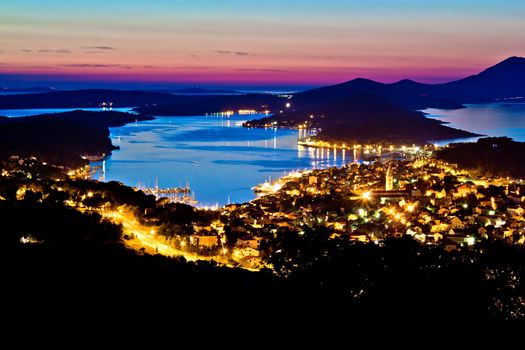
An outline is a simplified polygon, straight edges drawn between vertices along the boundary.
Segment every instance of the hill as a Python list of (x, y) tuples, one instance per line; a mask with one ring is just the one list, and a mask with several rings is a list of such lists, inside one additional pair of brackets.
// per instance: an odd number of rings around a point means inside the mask
[[(409, 109), (416, 110), (427, 108), (461, 108), (464, 103), (488, 102), (500, 99), (525, 96), (525, 58), (511, 57), (478, 74), (450, 83), (433, 85), (404, 80), (389, 85), (361, 78), (335, 85), (310, 90), (293, 94), (291, 102), (295, 110), (300, 110), (318, 107), (346, 98), (358, 92), (364, 92), (380, 96)], [(149, 91), (130, 91), (93, 89), (89, 90), (58, 91), (34, 94), (21, 94), (0, 96), (0, 109), (49, 108), (74, 108), (97, 107), (104, 102), (112, 102), (114, 107), (139, 107), (141, 112), (156, 115), (199, 115), (237, 109), (259, 109), (266, 106), (273, 112), (277, 112), (284, 108), (285, 102), (281, 97), (265, 94), (238, 94), (226, 95), (230, 90), (221, 91), (196, 88), (192, 89)]]
[(151, 104), (164, 103), (168, 103), (176, 100), (177, 96), (165, 93), (148, 92), (140, 91), (127, 91), (104, 89), (88, 89), (86, 90), (58, 91), (45, 93), (31, 94), (21, 94), (0, 96), (0, 109), (26, 109), (49, 108), (93, 108), (101, 106), (104, 103), (112, 102), (113, 107), (133, 107)]
[(138, 112), (151, 115), (166, 115), (170, 116), (177, 115), (204, 115), (207, 113), (214, 113), (231, 110), (250, 109), (261, 111), (262, 110), (276, 110), (283, 107), (284, 103), (283, 99), (277, 96), (268, 94), (246, 94), (244, 95), (230, 95), (220, 96), (216, 95), (198, 96), (186, 96), (176, 95), (179, 99), (173, 103), (145, 106), (136, 109)]
[(438, 121), (426, 118), (422, 113), (409, 110), (382, 97), (366, 93), (355, 93), (349, 97), (318, 107), (301, 110), (293, 110), (258, 120), (253, 120), (246, 123), (246, 127), (261, 127), (265, 125), (272, 125), (288, 127), (297, 127), (301, 125), (322, 129), (317, 138), (322, 140), (339, 142), (376, 143), (390, 142), (399, 143), (425, 143), (431, 140), (460, 138), (471, 137), (476, 135), (465, 131), (454, 129), (443, 125)]
[(0, 109), (74, 108), (95, 108), (111, 102), (113, 107), (136, 107), (142, 113), (158, 115), (201, 115), (229, 110), (248, 109), (274, 109), (281, 108), (283, 104), (282, 99), (276, 96), (268, 94), (215, 95), (211, 94), (180, 94), (140, 91), (130, 91), (94, 89), (88, 90), (60, 91), (47, 93), (11, 95), (0, 96)]
[(152, 118), (128, 113), (114, 112), (90, 112), (77, 110), (71, 112), (41, 115), (17, 118), (0, 118), (0, 160), (15, 155), (25, 157), (34, 156), (46, 162), (67, 167), (76, 167), (87, 163), (80, 156), (84, 154), (97, 155), (108, 154), (115, 149), (109, 137), (109, 127), (120, 126), (136, 120), (147, 120)]
[(494, 101), (498, 99), (525, 96), (525, 58), (511, 57), (475, 75), (448, 83), (435, 85), (419, 83), (409, 80), (403, 80), (390, 84), (385, 84), (361, 78), (352, 80), (341, 84), (314, 89), (295, 94), (292, 99), (297, 108), (317, 106), (347, 97), (357, 92), (366, 92), (387, 98), (409, 109), (438, 108), (461, 108), (463, 103), (477, 103)]
[(525, 178), (525, 142), (516, 142), (509, 138), (503, 137), (480, 138), (476, 143), (460, 143), (452, 144), (436, 153), (437, 157), (451, 163), (457, 164), (462, 168), (468, 169), (483, 175), (521, 178)]
[(478, 74), (456, 81), (441, 85), (437, 87), (444, 94), (458, 96), (463, 102), (484, 102), (489, 100), (510, 98), (517, 97), (525, 97), (525, 58), (517, 57), (511, 57), (489, 68)]
[(385, 84), (366, 79), (359, 78), (341, 84), (319, 88), (295, 94), (292, 100), (295, 107), (299, 109), (319, 106), (348, 97), (355, 93), (362, 92), (368, 93), (383, 97), (395, 102), (409, 109), (438, 108), (462, 108), (462, 101), (453, 96), (439, 95), (435, 93), (435, 87), (432, 85), (424, 84), (406, 80), (391, 84)]

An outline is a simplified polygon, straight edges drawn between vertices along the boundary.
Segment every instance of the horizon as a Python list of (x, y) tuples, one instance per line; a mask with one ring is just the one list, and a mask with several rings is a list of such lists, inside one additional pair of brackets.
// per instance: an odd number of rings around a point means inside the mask
[(525, 3), (513, 0), (502, 1), (489, 0), (481, 4), (473, 0), (429, 2), (423, 3), (414, 0), (377, 1), (372, 4), (355, 1), (342, 3), (338, 1), (289, 1), (284, 4), (271, 0), (262, 5), (255, 1), (234, 1), (224, 4), (201, 0), (188, 4), (178, 1), (97, 1), (68, 3), (62, 0), (47, 1), (45, 5), (31, 0), (16, 1), (6, 0), (0, 6), (0, 68), (0, 85), (9, 87), (52, 86), (59, 88), (182, 88), (186, 87), (254, 89), (301, 90), (363, 78), (389, 83), (405, 79), (434, 84), (456, 80), (477, 73), (511, 56), (525, 56), (525, 24), (521, 19), (525, 13)]
[[(319, 85), (244, 85), (240, 82), (228, 83), (222, 83), (215, 82), (200, 84), (187, 83), (181, 82), (154, 82), (120, 81), (67, 81), (53, 80), (55, 81), (36, 80), (32, 83), (27, 84), (25, 80), (21, 82), (17, 75), (12, 76), (0, 74), (0, 80), (9, 76), (8, 83), (10, 80), (17, 82), (13, 85), (7, 84), (0, 87), (0, 89), (16, 89), (47, 88), (59, 90), (107, 89), (124, 90), (159, 90), (182, 89), (189, 89), (196, 88), (200, 89), (219, 90), (221, 89), (241, 92), (274, 93), (293, 93), (321, 87), (341, 84), (360, 79), (373, 81), (375, 80), (363, 77), (357, 77), (347, 81), (337, 82), (331, 84)], [(487, 69), (512, 59), (516, 59), (525, 60), (525, 57), (515, 56), (509, 56), (503, 60), (481, 70), (473, 75), (476, 75), (483, 72)], [(378, 82), (386, 84), (393, 84), (405, 81), (411, 81), (419, 83), (424, 83), (424, 82), (406, 78), (404, 78), (391, 82)], [(429, 85), (437, 85), (452, 82), (466, 78), (466, 76), (450, 80), (437, 83), (425, 83)]]

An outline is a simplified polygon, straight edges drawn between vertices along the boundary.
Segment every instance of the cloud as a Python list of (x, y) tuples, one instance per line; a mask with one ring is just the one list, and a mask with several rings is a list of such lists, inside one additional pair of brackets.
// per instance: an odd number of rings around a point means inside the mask
[(43, 53), (57, 53), (64, 54), (71, 53), (71, 51), (67, 49), (40, 49), (36, 52)]
[(23, 49), (19, 50), (22, 52), (29, 53), (33, 51), (30, 49)]
[(288, 70), (278, 69), (261, 69), (253, 68), (255, 69), (249, 68), (240, 68), (238, 69), (234, 69), (237, 71), (256, 72), (289, 72)]
[(65, 64), (61, 66), (65, 67), (86, 68), (115, 68), (132, 69), (133, 67), (127, 65), (115, 64), (92, 64), (84, 63), (82, 64)]
[(116, 48), (109, 46), (84, 46), (83, 49), (93, 50), (110, 51), (117, 50)]
[(238, 51), (222, 50), (215, 50), (215, 52), (220, 54), (223, 55), (232, 55), (243, 56), (247, 56), (251, 55), (250, 53), (242, 51)]

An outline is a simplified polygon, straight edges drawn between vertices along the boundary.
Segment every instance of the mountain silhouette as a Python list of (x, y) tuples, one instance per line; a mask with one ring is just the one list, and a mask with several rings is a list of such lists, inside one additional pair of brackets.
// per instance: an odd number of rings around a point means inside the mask
[(437, 108), (459, 108), (465, 103), (474, 103), (489, 102), (500, 99), (525, 96), (525, 58), (517, 57), (511, 57), (477, 74), (460, 80), (442, 84), (424, 84), (409, 80), (403, 80), (390, 84), (385, 84), (366, 79), (359, 78), (340, 84), (305, 91), (294, 95), (294, 101), (297, 109), (301, 106), (317, 106), (349, 96), (357, 92), (368, 92), (388, 99), (410, 109), (420, 109), (432, 107)]
[(517, 57), (511, 57), (489, 68), (478, 74), (463, 79), (438, 86), (442, 94), (452, 95), (454, 94), (464, 102), (483, 102), (489, 100), (519, 97), (525, 96), (525, 58)]
[[(402, 80), (396, 83), (386, 84), (361, 78), (335, 85), (313, 89), (293, 94), (291, 102), (295, 110), (314, 108), (347, 98), (357, 92), (363, 92), (376, 95), (409, 109), (416, 110), (427, 108), (460, 108), (466, 103), (478, 103), (525, 96), (525, 58), (511, 57), (475, 75), (445, 84), (424, 84), (409, 80)], [(269, 109), (274, 112), (282, 110), (286, 101), (274, 95), (264, 94), (214, 95), (178, 95), (158, 92), (91, 89), (87, 90), (60, 91), (44, 93), (0, 96), (0, 109), (47, 108), (73, 108), (96, 107), (102, 102), (112, 101), (114, 107), (136, 107), (142, 112), (157, 115), (197, 115), (231, 109), (243, 108), (250, 109)]]

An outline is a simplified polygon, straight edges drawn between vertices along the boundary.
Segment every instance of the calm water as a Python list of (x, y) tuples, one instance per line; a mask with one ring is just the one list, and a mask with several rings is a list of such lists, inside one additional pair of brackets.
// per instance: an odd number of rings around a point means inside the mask
[[(298, 147), (296, 142), (300, 132), (294, 130), (248, 129), (240, 127), (241, 122), (260, 116), (234, 116), (230, 118), (202, 117), (160, 117), (155, 120), (129, 124), (125, 126), (111, 129), (112, 142), (120, 147), (106, 161), (105, 179), (121, 181), (127, 185), (153, 187), (157, 181), (160, 188), (184, 186), (187, 181), (195, 193), (195, 198), (203, 205), (226, 204), (229, 198), (231, 202), (245, 202), (255, 197), (251, 187), (270, 178), (275, 179), (288, 171), (315, 167), (320, 168), (344, 164), (354, 160), (354, 153)], [(490, 136), (508, 136), (520, 141), (525, 141), (525, 104), (495, 104), (472, 105), (460, 110), (449, 110), (427, 109), (430, 117), (449, 122), (450, 126)], [(71, 109), (50, 109), (46, 110), (30, 110), (0, 111), (0, 115), (18, 116), (66, 111)], [(125, 111), (129, 109), (115, 109)]]
[[(297, 146), (298, 131), (281, 129), (246, 129), (239, 125), (248, 118), (244, 116), (234, 116), (228, 118), (202, 117), (160, 117), (155, 120), (129, 124), (125, 126), (111, 129), (112, 142), (121, 147), (106, 160), (105, 180), (119, 180), (129, 185), (152, 187), (158, 182), (159, 187), (174, 187), (183, 186), (188, 182), (195, 193), (195, 197), (201, 205), (227, 204), (229, 198), (231, 202), (242, 202), (250, 200), (256, 197), (250, 188), (270, 178), (274, 179), (281, 176), (288, 171), (316, 167), (339, 166), (346, 162), (353, 160), (353, 154), (349, 150), (344, 153), (331, 150), (317, 150)], [(263, 116), (249, 116), (250, 119)]]
[[(429, 113), (429, 117), (441, 120), (449, 123), (448, 126), (469, 131), (488, 136), (507, 136), (512, 138), (517, 141), (525, 142), (525, 103), (492, 103), (488, 104), (466, 105), (467, 108), (454, 110), (427, 109), (422, 112)], [(441, 144), (447, 142), (437, 142)], [(468, 140), (476, 140), (476, 138)]]

